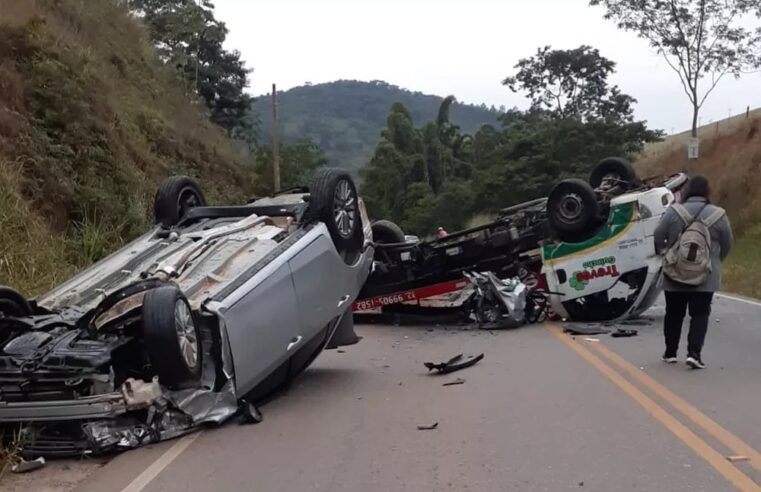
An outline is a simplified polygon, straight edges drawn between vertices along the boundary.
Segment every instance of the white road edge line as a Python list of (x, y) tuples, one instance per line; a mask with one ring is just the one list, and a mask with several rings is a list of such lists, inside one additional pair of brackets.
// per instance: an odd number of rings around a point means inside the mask
[(166, 451), (151, 465), (147, 468), (120, 492), (140, 492), (164, 470), (186, 449), (200, 436), (201, 432), (199, 431), (182, 438)]
[(759, 307), (761, 307), (761, 302), (745, 298), (727, 294), (723, 293), (717, 293), (716, 295), (719, 297), (731, 300), (738, 302), (742, 302)]

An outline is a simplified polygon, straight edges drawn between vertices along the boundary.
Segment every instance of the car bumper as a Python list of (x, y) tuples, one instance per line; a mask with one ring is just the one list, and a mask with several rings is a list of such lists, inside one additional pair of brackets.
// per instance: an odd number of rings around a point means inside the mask
[(31, 402), (0, 402), (0, 423), (7, 422), (38, 421), (53, 421), (84, 420), (115, 417), (124, 413), (128, 410), (123, 395), (117, 392), (79, 398), (75, 400), (66, 400)]

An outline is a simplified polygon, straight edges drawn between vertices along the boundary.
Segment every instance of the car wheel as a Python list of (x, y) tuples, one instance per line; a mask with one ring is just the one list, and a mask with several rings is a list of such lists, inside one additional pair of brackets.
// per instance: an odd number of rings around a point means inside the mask
[(313, 218), (324, 222), (338, 251), (346, 263), (353, 264), (362, 248), (362, 227), (358, 196), (354, 182), (349, 173), (341, 169), (333, 168), (319, 168), (315, 174), (310, 191), (310, 211)]
[(155, 223), (166, 227), (170, 227), (178, 224), (188, 211), (195, 207), (201, 207), (206, 206), (206, 201), (198, 183), (192, 178), (185, 176), (174, 176), (165, 179), (160, 185), (157, 190), (154, 201), (154, 207)]
[(501, 318), (502, 314), (502, 310), (501, 306), (492, 300), (482, 297), (478, 299), (476, 309), (476, 318), (480, 326), (481, 325), (487, 325), (496, 324)]
[(171, 389), (184, 388), (198, 382), (200, 378), (202, 365), (202, 353), (198, 330), (188, 302), (178, 287), (172, 286), (164, 286), (147, 291), (144, 297), (142, 310), (143, 328), (143, 337), (150, 361), (161, 383)]
[(26, 298), (16, 290), (5, 286), (0, 286), (0, 314), (7, 316), (20, 317), (27, 316), (32, 314), (32, 309)]
[(548, 220), (552, 228), (561, 240), (572, 242), (584, 239), (590, 233), (594, 231), (598, 224), (599, 205), (597, 199), (596, 193), (588, 183), (579, 179), (566, 179), (557, 184), (549, 194), (547, 205)]
[(377, 244), (382, 244), (405, 243), (405, 235), (401, 228), (393, 222), (386, 220), (379, 220), (372, 223), (372, 227), (373, 241)]
[(621, 194), (637, 186), (638, 180), (634, 169), (630, 162), (623, 158), (611, 157), (602, 160), (595, 166), (590, 176), (589, 182), (593, 189), (599, 189), (613, 195)]

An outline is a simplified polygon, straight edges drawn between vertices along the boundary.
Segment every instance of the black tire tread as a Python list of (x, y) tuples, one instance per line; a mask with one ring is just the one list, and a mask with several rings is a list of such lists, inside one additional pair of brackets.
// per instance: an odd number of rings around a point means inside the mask
[(200, 347), (200, 339), (197, 339), (198, 347), (198, 364), (194, 371), (187, 367), (182, 357), (174, 325), (174, 307), (177, 300), (181, 299), (187, 302), (179, 288), (172, 286), (165, 286), (147, 291), (143, 300), (143, 338), (151, 364), (159, 378), (160, 383), (171, 389), (180, 389), (191, 385), (199, 380), (203, 363)]
[(0, 285), (0, 313), (12, 316), (27, 316), (32, 314), (32, 309), (27, 299), (20, 293), (14, 289), (9, 287)]
[(354, 191), (356, 199), (358, 200), (358, 194), (353, 180), (348, 172), (342, 169), (329, 167), (322, 167), (315, 171), (310, 189), (310, 202), (309, 217), (313, 220), (321, 220), (326, 224), (337, 250), (348, 264), (353, 262), (362, 246), (362, 228), (361, 215), (357, 213), (353, 238), (342, 238), (336, 229), (332, 213), (334, 190), (335, 183), (341, 179), (348, 179)]
[[(394, 222), (387, 220), (379, 220), (372, 223), (373, 240), (376, 244), (389, 243), (401, 243), (405, 241), (405, 236), (403, 230)], [(380, 233), (380, 237), (376, 237), (376, 233)]]
[(600, 186), (605, 175), (615, 172), (620, 175), (622, 179), (626, 182), (622, 187), (622, 192), (631, 189), (638, 185), (639, 180), (631, 163), (626, 159), (618, 157), (608, 157), (600, 161), (593, 169), (589, 178), (589, 184), (596, 189)]
[(183, 188), (192, 187), (201, 199), (201, 205), (205, 205), (206, 201), (200, 186), (196, 180), (188, 176), (170, 176), (162, 181), (157, 189), (154, 200), (154, 213), (155, 223), (163, 225), (165, 227), (170, 227), (177, 224), (181, 219), (177, 205), (178, 195)]
[[(588, 182), (577, 178), (570, 178), (562, 181), (555, 185), (548, 197), (547, 206), (547, 213), (548, 221), (552, 229), (562, 241), (574, 242), (584, 238), (587, 234), (595, 229), (598, 223), (599, 204), (594, 190)], [(555, 206), (560, 197), (558, 190), (572, 186), (580, 194), (585, 205), (585, 216), (583, 220), (576, 224), (570, 225), (558, 220), (555, 214)]]

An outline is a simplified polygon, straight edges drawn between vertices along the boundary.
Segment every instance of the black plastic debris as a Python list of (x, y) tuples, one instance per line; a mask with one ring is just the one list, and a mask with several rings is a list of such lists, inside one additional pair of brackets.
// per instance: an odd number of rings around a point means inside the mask
[(633, 329), (624, 329), (619, 328), (615, 332), (611, 333), (611, 336), (616, 338), (631, 337), (636, 336), (638, 335), (638, 331)]
[(442, 386), (447, 386), (460, 385), (465, 383), (467, 381), (458, 377), (456, 380), (448, 382), (442, 384)]
[(462, 362), (463, 354), (459, 354), (445, 362), (439, 363), (425, 362), (424, 365), (430, 371), (435, 370), (439, 374), (446, 374), (470, 367), (474, 365), (484, 358), (484, 353), (464, 361)]
[(594, 325), (590, 326), (586, 326), (572, 325), (564, 328), (563, 332), (572, 335), (590, 335), (607, 334), (611, 331), (603, 327)]
[(250, 425), (251, 424), (257, 424), (263, 422), (263, 416), (260, 410), (252, 403), (242, 400), (240, 408), (240, 412), (242, 416), (242, 423)]
[(419, 425), (418, 424), (417, 429), (421, 431), (426, 430), (435, 430), (438, 426), (438, 422), (436, 422), (432, 424), (427, 426), (423, 425)]

